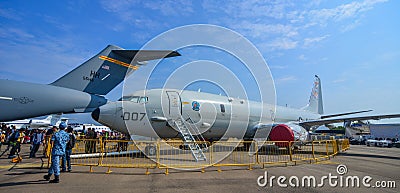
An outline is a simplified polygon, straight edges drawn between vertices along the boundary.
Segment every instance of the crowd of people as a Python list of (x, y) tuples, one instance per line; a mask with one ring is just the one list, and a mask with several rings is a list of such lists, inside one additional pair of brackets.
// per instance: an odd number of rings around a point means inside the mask
[[(12, 159), (18, 157), (21, 150), (21, 144), (30, 144), (30, 149), (29, 158), (37, 158), (35, 157), (41, 146), (43, 149), (43, 155), (40, 157), (49, 157), (51, 152), (51, 165), (49, 169), (48, 174), (44, 176), (44, 179), (49, 180), (50, 183), (58, 183), (59, 181), (60, 172), (72, 172), (70, 158), (77, 139), (85, 139), (85, 153), (95, 153), (100, 150), (96, 147), (100, 140), (105, 144), (107, 140), (130, 140), (129, 136), (117, 132), (95, 131), (95, 129), (89, 128), (79, 131), (74, 131), (72, 127), (68, 126), (63, 122), (58, 127), (54, 126), (49, 129), (31, 129), (22, 127), (19, 129), (12, 125), (1, 124), (0, 133), (0, 148), (1, 156), (9, 151), (8, 158)], [(118, 142), (118, 151), (126, 151), (128, 144), (127, 142)], [(54, 179), (50, 181), (50, 177), (54, 174)]]
[[(40, 146), (43, 142), (44, 137), (46, 136), (46, 132), (45, 130), (41, 131), (36, 129), (28, 130), (24, 128), (20, 128), (18, 131), (15, 126), (11, 125), (12, 126), (8, 126), (5, 124), (1, 124), (0, 133), (1, 131), (0, 138), (0, 151), (2, 151), (2, 155), (9, 151), (8, 158), (15, 158), (19, 153), (21, 150), (21, 144), (27, 143), (31, 143), (31, 147), (30, 158), (35, 157), (36, 157), (36, 153), (39, 149)], [(6, 146), (5, 150), (4, 146)]]
[[(7, 125), (2, 122), (0, 129), (0, 152), (2, 152), (6, 149), (4, 153), (11, 149), (14, 147), (13, 151), (10, 151), (9, 158), (13, 158), (16, 157), (16, 153), (20, 153), (20, 144), (31, 144), (30, 158), (35, 158), (37, 153), (42, 146), (43, 150), (43, 157), (49, 157), (46, 154), (47, 143), (49, 142), (49, 138), (57, 129), (56, 125), (49, 129), (34, 129), (24, 128), (18, 129), (13, 125)], [(71, 131), (77, 139), (89, 139), (85, 146), (85, 153), (93, 153), (97, 152), (96, 145), (98, 143), (98, 139), (107, 140), (130, 140), (129, 136), (118, 132), (96, 131), (90, 127), (80, 131)], [(4, 149), (5, 145), (7, 147)], [(123, 148), (123, 145), (120, 146)]]
[[(96, 153), (99, 151), (97, 147), (98, 142), (99, 144), (99, 139), (101, 139), (105, 147), (106, 145), (106, 141), (111, 140), (130, 140), (130, 139), (129, 135), (126, 135), (118, 132), (98, 131), (97, 132), (93, 129), (92, 128), (88, 128), (88, 129), (83, 131), (79, 133), (79, 137), (78, 138), (82, 139), (86, 139), (85, 144), (85, 153)], [(123, 141), (120, 141), (117, 145), (117, 151), (126, 151), (128, 143)]]

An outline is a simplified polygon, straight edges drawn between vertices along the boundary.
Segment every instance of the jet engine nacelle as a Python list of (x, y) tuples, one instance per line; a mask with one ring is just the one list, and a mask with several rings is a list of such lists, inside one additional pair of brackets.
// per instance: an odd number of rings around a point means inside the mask
[(286, 124), (279, 124), (274, 126), (271, 131), (269, 135), (269, 139), (272, 141), (303, 141), (307, 140), (308, 136), (308, 132), (302, 127), (296, 124), (290, 123)]

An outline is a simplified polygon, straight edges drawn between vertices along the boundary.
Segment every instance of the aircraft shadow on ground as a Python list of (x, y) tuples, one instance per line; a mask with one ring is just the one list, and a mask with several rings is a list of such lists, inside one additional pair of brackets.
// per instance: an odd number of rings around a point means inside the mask
[(21, 168), (13, 169), (13, 171), (18, 170), (34, 169), (38, 169), (37, 170), (25, 171), (19, 172), (15, 172), (4, 174), (5, 175), (16, 176), (20, 175), (35, 174), (42, 173), (47, 174), (47, 169), (43, 169), (43, 170), (39, 168), (35, 168), (31, 167), (33, 168)]
[(341, 154), (341, 156), (345, 156), (360, 157), (378, 158), (387, 159), (400, 160), (400, 157), (389, 156), (383, 155), (377, 155), (369, 154), (365, 154), (351, 153), (347, 152), (343, 154)]
[(35, 184), (46, 184), (50, 183), (46, 180), (42, 179), (43, 180), (36, 180), (28, 181), (16, 182), (0, 183), (0, 187), (18, 186), (24, 185)]

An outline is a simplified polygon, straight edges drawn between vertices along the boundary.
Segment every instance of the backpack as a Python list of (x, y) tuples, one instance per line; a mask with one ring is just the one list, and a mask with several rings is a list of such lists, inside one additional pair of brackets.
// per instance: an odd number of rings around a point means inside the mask
[(73, 149), (75, 147), (76, 139), (75, 135), (74, 134), (70, 134), (70, 139), (67, 144), (67, 147), (65, 148), (69, 149)]

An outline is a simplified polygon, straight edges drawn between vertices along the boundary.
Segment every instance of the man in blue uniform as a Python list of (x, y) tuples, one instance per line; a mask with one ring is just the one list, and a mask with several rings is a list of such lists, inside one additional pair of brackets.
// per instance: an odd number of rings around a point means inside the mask
[(67, 170), (65, 169), (68, 169), (68, 172), (71, 172), (71, 162), (70, 157), (72, 153), (72, 150), (75, 146), (76, 141), (76, 137), (73, 132), (73, 128), (70, 126), (68, 126), (67, 129), (67, 133), (68, 133), (70, 138), (68, 144), (67, 142), (65, 153), (63, 157), (62, 155), (62, 168), (61, 172), (66, 172)]
[[(52, 146), (52, 157), (51, 162), (52, 160), (51, 166), (48, 171), (48, 174), (44, 176), (44, 179), (49, 180), (50, 183), (57, 183), (59, 182), (60, 168), (60, 159), (65, 153), (66, 146), (68, 141), (69, 141), (69, 134), (63, 130), (67, 127), (66, 123), (62, 122), (59, 126), (60, 131), (57, 132), (53, 134), (51, 138)], [(56, 177), (52, 180), (50, 180), (50, 178), (53, 173)]]

